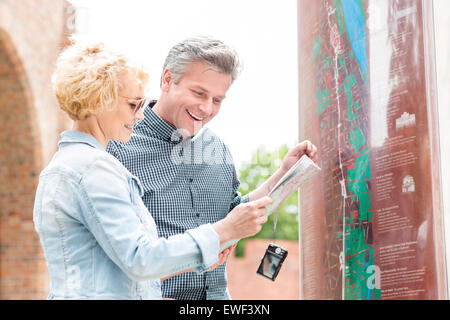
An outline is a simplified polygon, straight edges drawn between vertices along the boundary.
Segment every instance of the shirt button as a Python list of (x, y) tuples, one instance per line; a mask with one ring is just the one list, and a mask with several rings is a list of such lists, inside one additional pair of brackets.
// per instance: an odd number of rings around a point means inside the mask
[(198, 213), (195, 215), (198, 217), (200, 217), (200, 214)]
[(193, 181), (193, 179), (191, 178), (189, 178), (189, 182), (192, 183)]
[(208, 284), (205, 288), (207, 291), (209, 288)]

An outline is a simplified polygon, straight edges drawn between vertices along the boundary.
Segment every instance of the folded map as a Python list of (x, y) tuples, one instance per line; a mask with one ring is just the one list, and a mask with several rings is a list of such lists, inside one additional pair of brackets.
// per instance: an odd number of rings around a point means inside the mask
[[(308, 156), (305, 155), (300, 158), (282, 178), (277, 183), (268, 194), (272, 199), (273, 203), (267, 206), (266, 216), (268, 216), (278, 209), (284, 201), (304, 183), (321, 170)], [(220, 249), (220, 252), (239, 241), (241, 239), (233, 239), (223, 244)]]

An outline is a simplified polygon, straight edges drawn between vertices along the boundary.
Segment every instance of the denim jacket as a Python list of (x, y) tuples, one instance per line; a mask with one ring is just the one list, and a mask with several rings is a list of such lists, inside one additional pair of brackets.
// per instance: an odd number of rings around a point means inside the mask
[(200, 273), (206, 271), (208, 267), (217, 262), (219, 250), (219, 237), (210, 223), (168, 238), (158, 238), (155, 222), (142, 201), (143, 190), (140, 181), (133, 175), (115, 158), (106, 152), (97, 140), (90, 135), (76, 131), (66, 131), (61, 134), (58, 150), (49, 164), (41, 173), (36, 194), (33, 217), (36, 230), (39, 234), (50, 276), (50, 288), (49, 299), (161, 299), (160, 278), (191, 268)]

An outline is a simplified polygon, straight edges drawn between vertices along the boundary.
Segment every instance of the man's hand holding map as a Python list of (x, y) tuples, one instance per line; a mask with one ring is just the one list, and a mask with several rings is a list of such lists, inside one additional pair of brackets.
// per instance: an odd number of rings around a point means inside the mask
[(266, 215), (270, 215), (272, 213), (294, 192), (305, 182), (321, 170), (308, 156), (304, 155), (291, 168), (279, 181), (272, 189), (268, 195), (273, 199), (273, 203), (267, 207)]

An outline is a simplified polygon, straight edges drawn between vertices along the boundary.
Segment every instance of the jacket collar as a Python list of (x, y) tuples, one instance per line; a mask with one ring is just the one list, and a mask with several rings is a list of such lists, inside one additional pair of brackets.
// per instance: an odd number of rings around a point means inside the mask
[(61, 140), (58, 142), (58, 146), (60, 149), (70, 144), (75, 143), (83, 143), (95, 148), (98, 149), (105, 151), (104, 147), (91, 135), (89, 134), (74, 130), (69, 130), (61, 133)]

